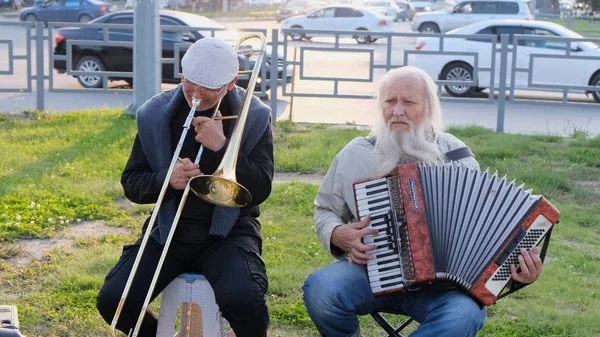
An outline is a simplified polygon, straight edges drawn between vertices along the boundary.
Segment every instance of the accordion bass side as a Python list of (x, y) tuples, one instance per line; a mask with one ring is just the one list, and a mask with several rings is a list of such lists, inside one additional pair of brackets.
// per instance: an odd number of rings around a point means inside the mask
[(371, 220), (369, 227), (377, 229), (379, 234), (364, 237), (364, 243), (376, 245), (376, 249), (367, 253), (375, 257), (368, 261), (366, 267), (372, 291), (376, 295), (402, 290), (438, 280), (450, 282), (469, 293), (484, 305), (492, 305), (511, 279), (510, 264), (518, 265), (518, 257), (521, 249), (531, 250), (545, 238), (559, 219), (559, 211), (543, 197), (533, 195), (496, 174), (461, 167), (454, 163), (432, 165), (413, 162), (399, 165), (394, 175), (354, 183), (353, 187), (359, 221), (369, 216)]

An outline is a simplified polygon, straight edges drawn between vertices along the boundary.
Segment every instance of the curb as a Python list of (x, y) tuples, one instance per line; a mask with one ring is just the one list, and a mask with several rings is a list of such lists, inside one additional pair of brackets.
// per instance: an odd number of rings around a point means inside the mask
[(0, 14), (0, 18), (19, 18), (19, 13), (2, 13), (4, 14)]

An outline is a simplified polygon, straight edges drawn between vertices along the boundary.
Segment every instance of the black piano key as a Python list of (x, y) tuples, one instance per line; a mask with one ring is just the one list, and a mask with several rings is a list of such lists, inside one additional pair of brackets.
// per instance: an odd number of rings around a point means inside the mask
[(389, 203), (388, 205), (382, 205), (371, 207), (368, 208), (369, 211), (376, 211), (376, 210), (390, 207)]
[(390, 237), (384, 237), (376, 239), (375, 238), (374, 242), (381, 242), (383, 241), (392, 242), (392, 238)]
[(402, 285), (405, 283), (402, 281), (396, 281), (398, 282), (394, 282), (386, 284), (383, 284), (379, 287), (383, 288), (390, 287), (398, 285)]
[(402, 277), (402, 275), (400, 274), (394, 274), (378, 279), (378, 281), (385, 281), (400, 277)]
[(364, 189), (368, 189), (384, 185), (387, 185), (387, 181), (386, 180), (378, 182), (366, 185), (365, 185)]
[(387, 257), (396, 255), (396, 254), (392, 252), (387, 252), (389, 253), (385, 253), (377, 255), (374, 257), (378, 259)]
[[(382, 197), (382, 198), (371, 200), (366, 203), (368, 204), (372, 204), (381, 202), (385, 201), (389, 201), (389, 198), (385, 197)], [(389, 202), (388, 203), (389, 205)]]
[(381, 193), (382, 192), (386, 192), (388, 190), (387, 187), (386, 188), (370, 191), (369, 190), (366, 194), (367, 196)]
[(400, 266), (398, 265), (394, 266), (393, 266), (377, 269), (378, 272), (383, 272), (392, 270), (396, 269), (400, 269)]

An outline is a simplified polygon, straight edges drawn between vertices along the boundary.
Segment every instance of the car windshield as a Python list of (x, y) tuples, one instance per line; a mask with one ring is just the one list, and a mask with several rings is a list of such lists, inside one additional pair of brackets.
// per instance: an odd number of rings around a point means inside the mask
[(95, 5), (101, 5), (106, 4), (102, 1), (94, 0), (85, 0), (89, 3)]

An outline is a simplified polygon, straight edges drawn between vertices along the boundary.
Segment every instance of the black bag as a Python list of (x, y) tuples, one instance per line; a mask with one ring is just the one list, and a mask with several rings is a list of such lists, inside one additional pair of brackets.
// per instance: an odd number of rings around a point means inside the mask
[(0, 337), (22, 337), (21, 333), (18, 331), (19, 327), (19, 323), (18, 318), (16, 306), (12, 305), (0, 305)]

